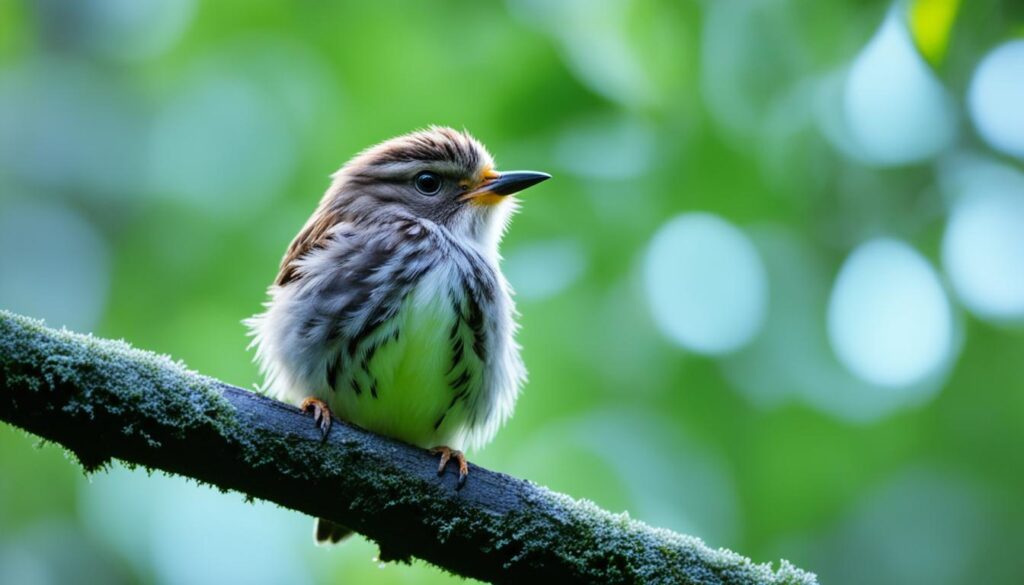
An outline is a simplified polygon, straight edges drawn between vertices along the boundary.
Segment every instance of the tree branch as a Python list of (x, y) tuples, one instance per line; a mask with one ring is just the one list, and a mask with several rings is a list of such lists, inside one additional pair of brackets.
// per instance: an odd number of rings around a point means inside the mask
[(709, 549), (700, 539), (654, 528), (521, 480), (473, 466), (465, 489), (455, 491), (455, 470), (436, 477), (436, 459), (425, 451), (337, 421), (324, 444), (309, 417), (290, 406), (189, 371), (182, 363), (114, 341), (45, 328), (40, 322), (0, 310), (0, 419), (71, 449), (88, 473), (106, 466), (113, 458), (185, 476), (343, 524), (379, 543), (382, 560), (423, 559), (457, 574), (495, 582), (551, 582), (750, 584), (813, 584), (817, 578), (783, 561), (777, 572), (730, 551)]

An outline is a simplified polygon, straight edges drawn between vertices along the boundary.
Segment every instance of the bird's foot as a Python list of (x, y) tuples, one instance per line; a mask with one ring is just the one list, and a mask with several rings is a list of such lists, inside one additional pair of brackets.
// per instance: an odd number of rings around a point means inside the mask
[(468, 475), (468, 463), (465, 456), (462, 451), (451, 449), (446, 446), (439, 446), (429, 450), (433, 454), (440, 454), (440, 460), (437, 474), (439, 476), (443, 475), (450, 460), (454, 459), (458, 462), (459, 476), (456, 488), (458, 490), (464, 486)]
[(327, 404), (323, 401), (314, 397), (308, 397), (301, 403), (300, 408), (304, 414), (313, 409), (314, 421), (321, 433), (321, 441), (327, 440), (326, 439), (332, 424), (332, 414)]

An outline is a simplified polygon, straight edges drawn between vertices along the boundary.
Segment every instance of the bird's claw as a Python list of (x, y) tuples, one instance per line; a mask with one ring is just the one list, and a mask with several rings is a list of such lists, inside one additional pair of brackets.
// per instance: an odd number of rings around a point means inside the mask
[(429, 450), (433, 454), (440, 454), (440, 459), (437, 474), (439, 476), (443, 475), (450, 460), (454, 458), (458, 462), (459, 470), (459, 475), (455, 490), (460, 490), (465, 485), (468, 475), (468, 463), (463, 452), (444, 446), (440, 446)]
[(308, 397), (301, 403), (300, 408), (304, 414), (313, 409), (314, 421), (321, 433), (321, 441), (325, 441), (331, 428), (332, 420), (332, 414), (327, 404), (321, 400), (313, 397)]

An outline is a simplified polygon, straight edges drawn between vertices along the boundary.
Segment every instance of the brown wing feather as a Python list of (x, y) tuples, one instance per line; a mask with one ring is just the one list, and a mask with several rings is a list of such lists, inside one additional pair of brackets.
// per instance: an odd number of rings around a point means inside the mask
[(330, 236), (328, 231), (339, 222), (339, 213), (328, 210), (321, 206), (307, 222), (290, 244), (281, 262), (278, 274), (275, 280), (275, 285), (282, 286), (298, 277), (296, 262), (312, 250), (322, 248)]

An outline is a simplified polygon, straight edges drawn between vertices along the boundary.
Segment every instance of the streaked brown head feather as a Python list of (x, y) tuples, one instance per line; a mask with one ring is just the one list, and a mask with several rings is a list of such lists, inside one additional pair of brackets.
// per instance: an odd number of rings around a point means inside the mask
[(316, 210), (290, 244), (281, 262), (275, 284), (281, 286), (297, 278), (297, 262), (312, 250), (324, 247), (330, 237), (331, 228), (343, 221), (357, 222), (372, 214), (376, 206), (360, 201), (360, 188), (371, 186), (376, 182), (401, 180), (410, 177), (422, 164), (436, 166), (467, 176), (477, 176), (493, 166), (493, 159), (484, 146), (469, 134), (446, 127), (431, 126), (427, 129), (396, 137), (369, 148), (358, 154), (334, 174), (334, 181), (321, 200)]
[(434, 162), (451, 163), (468, 171), (477, 169), (484, 157), (490, 162), (490, 156), (482, 144), (466, 132), (460, 132), (447, 127), (432, 126), (426, 130), (417, 131), (389, 140), (363, 151), (345, 167), (362, 165), (370, 167), (380, 167), (398, 163), (417, 162)]

